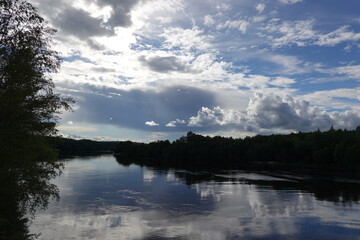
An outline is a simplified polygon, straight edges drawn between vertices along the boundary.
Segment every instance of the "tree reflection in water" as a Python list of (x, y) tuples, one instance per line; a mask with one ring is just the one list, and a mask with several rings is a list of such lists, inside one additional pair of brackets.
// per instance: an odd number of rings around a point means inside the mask
[[(46, 143), (45, 139), (35, 137), (17, 139), (9, 138), (3, 142), (4, 150), (0, 152), (1, 159), (0, 166), (0, 194), (1, 198), (0, 205), (0, 240), (34, 239), (37, 236), (29, 233), (28, 227), (37, 209), (46, 209), (51, 198), (59, 198), (58, 188), (49, 181), (60, 174), (63, 164), (56, 161), (56, 155), (52, 148)], [(11, 147), (17, 144), (21, 146), (26, 146), (7, 153), (8, 149), (14, 149)]]
[[(317, 200), (334, 202), (341, 204), (349, 204), (360, 201), (360, 183), (358, 180), (348, 181), (342, 180), (338, 178), (325, 177), (314, 174), (310, 175), (305, 175), (288, 172), (265, 171), (251, 170), (242, 171), (223, 171), (213, 172), (179, 171), (174, 172), (176, 177), (183, 180), (185, 184), (190, 185), (197, 183), (213, 181), (220, 182), (226, 182), (241, 183), (258, 186), (264, 188), (270, 188), (276, 190), (297, 190), (306, 193), (312, 193)], [(245, 179), (236, 177), (237, 173), (258, 173), (264, 175), (269, 176), (269, 180)], [(117, 162), (122, 165), (128, 166), (132, 163), (127, 160), (124, 161), (117, 158)], [(162, 168), (152, 168), (156, 171), (169, 171), (172, 169)], [(275, 180), (271, 180), (271, 178), (278, 178), (284, 181)]]
[[(356, 239), (360, 232), (358, 212), (360, 206), (357, 200), (359, 183), (354, 180), (347, 182), (329, 178), (280, 172), (258, 171), (191, 171), (179, 169), (163, 169), (134, 165), (118, 165), (112, 155), (87, 159), (77, 158), (65, 162), (66, 166), (63, 176), (55, 180), (59, 187), (61, 194), (60, 203), (52, 202), (47, 211), (40, 211), (32, 225), (32, 232), (42, 232), (40, 239), (66, 239), (87, 238), (112, 240), (112, 239), (245, 239), (252, 240), (269, 239)], [(329, 193), (321, 188), (332, 187), (336, 189)]]
[[(190, 172), (177, 172), (176, 177), (183, 179), (189, 185), (196, 183), (208, 181), (226, 182), (231, 181), (234, 183), (243, 183), (251, 185), (254, 185), (265, 188), (271, 188), (275, 190), (298, 190), (305, 193), (312, 193), (317, 200), (334, 202), (344, 204), (349, 204), (360, 201), (360, 184), (357, 182), (350, 182), (333, 180), (314, 177), (308, 178), (297, 178), (285, 177), (281, 174), (268, 174), (268, 176), (277, 176), (289, 181), (256, 180), (246, 179), (240, 179), (229, 176), (210, 173), (195, 174)], [(258, 173), (267, 175), (263, 171)]]

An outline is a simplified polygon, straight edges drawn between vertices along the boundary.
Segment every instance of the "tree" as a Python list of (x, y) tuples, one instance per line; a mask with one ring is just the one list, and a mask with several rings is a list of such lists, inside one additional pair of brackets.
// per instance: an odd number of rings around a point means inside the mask
[(54, 84), (49, 74), (57, 71), (61, 62), (56, 52), (50, 49), (51, 36), (55, 33), (54, 29), (47, 27), (43, 19), (36, 13), (36, 9), (30, 4), (25, 2), (6, 0), (1, 0), (0, 31), (0, 116), (0, 127), (9, 129), (11, 131), (20, 130), (25, 134), (34, 134), (47, 135), (55, 133), (55, 114), (62, 108), (68, 109), (72, 99), (67, 98), (63, 98), (58, 94), (53, 93)]
[[(57, 134), (56, 123), (59, 119), (58, 115), (62, 109), (71, 110), (72, 100), (54, 92), (54, 84), (50, 75), (58, 71), (61, 61), (56, 51), (51, 50), (51, 40), (55, 30), (47, 26), (43, 18), (39, 16), (35, 8), (28, 2), (16, 0), (0, 0), (0, 184), (0, 194), (6, 201), (2, 200), (0, 204), (0, 240), (4, 235), (9, 236), (10, 227), (4, 228), (2, 227), (15, 224), (10, 222), (6, 213), (12, 209), (17, 209), (21, 222), (27, 222), (26, 213), (33, 213), (37, 207), (46, 207), (50, 197), (58, 197), (58, 191), (55, 185), (50, 184), (50, 180), (61, 172), (61, 164), (57, 163), (55, 152), (47, 142), (46, 137)], [(15, 239), (25, 239), (28, 234), (25, 228), (22, 234), (18, 232)]]

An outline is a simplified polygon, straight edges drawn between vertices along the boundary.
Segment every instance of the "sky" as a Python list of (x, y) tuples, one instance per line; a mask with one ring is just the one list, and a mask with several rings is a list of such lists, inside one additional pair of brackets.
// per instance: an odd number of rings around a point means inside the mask
[(302, 131), (327, 130), (331, 127), (351, 130), (360, 125), (360, 0), (228, 0), (224, 1), (206, 0), (45, 0), (30, 0), (50, 26), (58, 30), (53, 39), (53, 49), (58, 51), (63, 61), (60, 71), (53, 75), (56, 91), (75, 100), (74, 112), (63, 112), (57, 129), (65, 136), (103, 140), (128, 140), (146, 142), (165, 139), (175, 140), (189, 131), (210, 136), (218, 135), (237, 138), (259, 134), (283, 134)]

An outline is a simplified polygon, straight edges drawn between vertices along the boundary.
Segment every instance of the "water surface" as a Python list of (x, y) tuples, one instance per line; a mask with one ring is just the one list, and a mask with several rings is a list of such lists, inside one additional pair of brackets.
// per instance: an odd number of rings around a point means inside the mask
[(59, 202), (52, 201), (47, 210), (39, 212), (31, 227), (33, 233), (41, 233), (40, 239), (76, 240), (83, 239), (244, 239), (360, 239), (360, 185), (358, 181), (342, 179), (328, 179), (280, 173), (232, 171), (214, 173), (173, 170), (158, 170), (134, 165), (126, 166), (119, 164), (111, 154), (94, 157), (84, 157), (65, 160), (65, 168), (62, 175), (55, 181), (59, 188), (61, 198)]

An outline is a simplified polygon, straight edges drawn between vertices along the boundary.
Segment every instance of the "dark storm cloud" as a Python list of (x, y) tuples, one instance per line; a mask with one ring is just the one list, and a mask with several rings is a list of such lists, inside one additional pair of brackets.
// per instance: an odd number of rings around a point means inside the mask
[[(76, 90), (76, 97), (75, 95), (76, 104), (79, 108), (65, 120), (70, 120), (80, 122), (107, 124), (111, 124), (119, 126), (145, 130), (169, 131), (182, 130), (178, 128), (171, 128), (164, 126), (174, 119), (187, 119), (197, 112), (200, 107), (205, 105), (212, 106), (216, 105), (213, 93), (201, 89), (181, 86), (165, 88), (159, 92), (151, 90), (147, 91), (136, 89), (130, 91), (126, 91), (108, 88), (99, 88), (89, 85), (73, 86), (76, 89), (81, 89), (81, 91)], [(161, 125), (154, 127), (150, 127), (144, 124), (148, 121), (153, 121)], [(70, 88), (72, 86), (69, 85), (63, 87)], [(63, 93), (71, 94), (71, 91), (65, 92)], [(187, 127), (184, 123), (182, 127)]]
[(164, 73), (175, 71), (176, 72), (189, 72), (190, 70), (188, 66), (180, 59), (174, 56), (162, 57), (157, 56), (155, 57), (148, 58), (148, 59), (143, 56), (142, 56), (138, 58), (140, 59), (138, 60), (142, 62), (142, 64), (146, 66), (153, 71)]
[(132, 24), (131, 19), (131, 12), (132, 8), (136, 6), (140, 1), (138, 0), (97, 0), (98, 5), (101, 6), (111, 6), (113, 10), (113, 12), (109, 19), (107, 23), (107, 25), (114, 27), (118, 26), (127, 27), (131, 25)]
[(83, 10), (69, 7), (64, 11), (61, 12), (54, 21), (55, 24), (61, 28), (61, 30), (77, 37), (80, 39), (86, 39), (89, 37), (95, 36), (110, 35), (111, 31), (108, 30), (102, 26), (101, 27), (103, 20), (99, 18), (95, 18), (91, 17), (88, 13)]
[[(81, 9), (75, 8), (65, 1), (51, 1), (51, 3), (47, 0), (33, 0), (42, 12), (41, 13), (51, 21), (55, 28), (67, 34), (73, 35), (82, 40), (88, 41), (88, 38), (95, 36), (105, 36), (114, 34), (113, 29), (115, 27), (128, 27), (132, 24), (131, 19), (131, 10), (141, 1), (137, 0), (100, 0), (88, 1), (89, 5), (94, 2), (100, 7), (110, 6), (112, 9), (111, 15), (107, 22), (104, 22), (103, 18), (93, 18), (90, 13)], [(93, 42), (87, 42), (94, 48), (100, 49), (102, 47)]]

